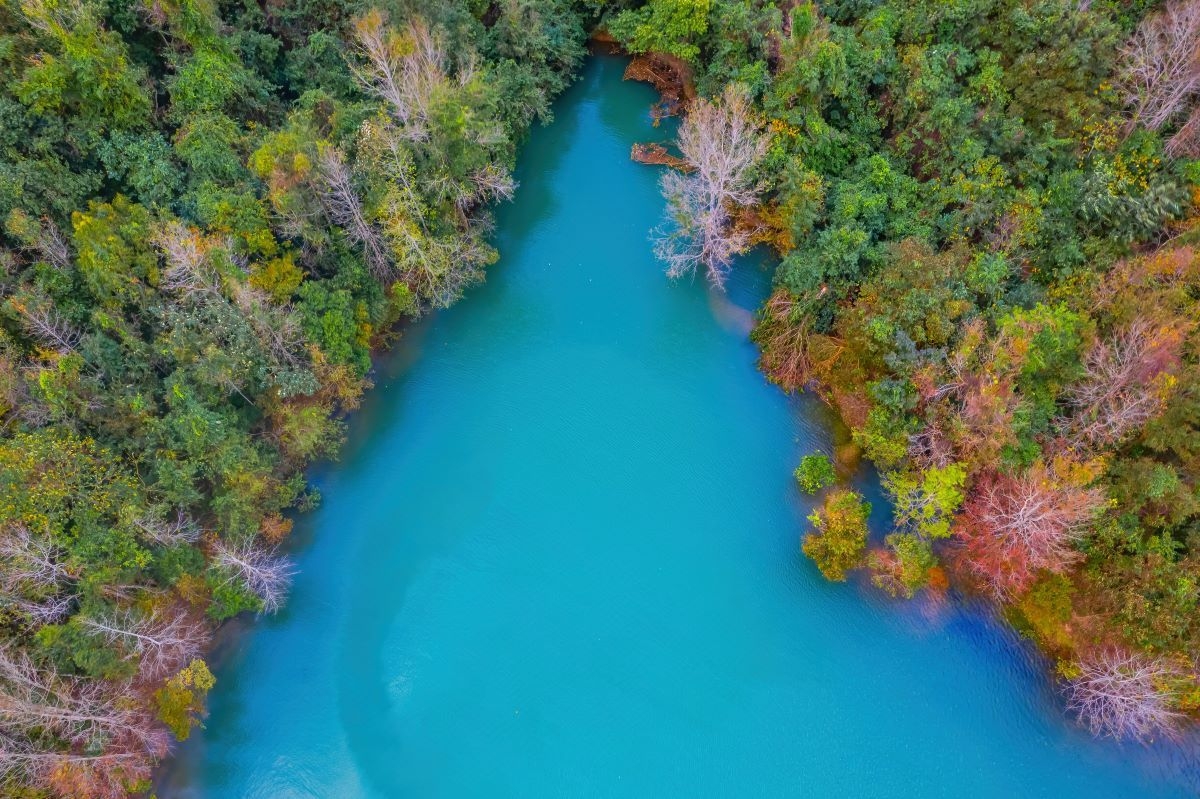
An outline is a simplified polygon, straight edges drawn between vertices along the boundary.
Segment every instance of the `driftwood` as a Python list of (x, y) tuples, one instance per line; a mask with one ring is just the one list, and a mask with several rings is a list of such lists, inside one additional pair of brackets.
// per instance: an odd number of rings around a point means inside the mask
[(646, 164), (667, 166), (685, 172), (691, 172), (694, 168), (682, 158), (671, 154), (659, 143), (635, 143), (631, 150), (631, 159), (636, 162)]
[(623, 74), (624, 79), (648, 82), (659, 92), (660, 100), (651, 108), (651, 115), (656, 125), (662, 118), (678, 115), (695, 96), (695, 90), (692, 82), (690, 68), (681, 60), (664, 54), (653, 53), (634, 57)]

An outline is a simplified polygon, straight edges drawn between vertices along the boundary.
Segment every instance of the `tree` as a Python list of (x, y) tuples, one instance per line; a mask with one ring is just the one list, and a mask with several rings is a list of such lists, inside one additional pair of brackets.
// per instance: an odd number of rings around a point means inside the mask
[(867, 521), (872, 507), (858, 493), (845, 489), (839, 489), (829, 493), (826, 497), (821, 510), (810, 515), (809, 520), (815, 530), (804, 537), (802, 548), (805, 554), (812, 558), (824, 576), (831, 581), (845, 581), (848, 572), (862, 564), (868, 534)]
[(1125, 738), (1147, 743), (1159, 736), (1174, 737), (1184, 716), (1171, 706), (1170, 682), (1179, 678), (1179, 672), (1161, 658), (1110, 648), (1084, 657), (1077, 665), (1078, 674), (1070, 680), (1067, 689), (1068, 705), (1093, 734), (1099, 737)]
[[(428, 138), (434, 103), (450, 84), (447, 68), (448, 61), (443, 41), (422, 19), (412, 19), (403, 33), (397, 33), (388, 26), (386, 15), (374, 8), (354, 21), (354, 28), (360, 61), (353, 71), (364, 87), (385, 101), (404, 138), (416, 141)], [(469, 83), (474, 73), (474, 60), (469, 58), (460, 67), (457, 78), (460, 85)]]
[(1085, 356), (1083, 379), (1066, 389), (1065, 396), (1076, 412), (1062, 421), (1061, 427), (1074, 439), (1096, 446), (1109, 446), (1120, 443), (1127, 435), (1143, 426), (1160, 412), (1174, 380), (1173, 372), (1178, 367), (1184, 332), (1180, 325), (1154, 323), (1139, 317), (1120, 330), (1110, 340), (1097, 342)]
[(0, 539), (0, 556), (5, 560), (0, 575), (0, 604), (7, 604), (26, 616), (36, 625), (59, 622), (69, 614), (76, 600), (66, 589), (76, 581), (77, 574), (65, 564), (62, 550), (53, 544), (48, 537), (34, 534), (23, 524), (15, 524)]
[(652, 0), (640, 8), (623, 11), (611, 19), (608, 26), (613, 36), (623, 43), (631, 53), (658, 52), (688, 60), (696, 60), (700, 51), (696, 41), (707, 31), (710, 0)]
[(718, 100), (696, 99), (679, 130), (678, 146), (690, 170), (687, 175), (673, 170), (664, 174), (660, 185), (667, 202), (667, 222), (656, 233), (656, 255), (667, 264), (667, 275), (676, 279), (703, 270), (714, 287), (723, 288), (734, 255), (744, 251), (749, 246), (750, 232), (733, 223), (732, 213), (735, 207), (755, 205), (762, 186), (754, 181), (754, 170), (766, 152), (769, 141), (754, 114), (746, 87), (731, 83)]
[(192, 729), (200, 724), (200, 719), (204, 712), (204, 700), (207, 694), (214, 686), (216, 681), (206, 663), (199, 659), (195, 659), (166, 682), (155, 694), (155, 700), (158, 707), (158, 717), (167, 725), (177, 740), (182, 741), (188, 738)]
[(365, 217), (359, 196), (352, 183), (350, 173), (339, 151), (330, 145), (321, 149), (318, 159), (319, 173), (324, 181), (321, 196), (331, 221), (340, 226), (353, 241), (361, 248), (365, 262), (373, 275), (382, 283), (387, 284), (394, 277), (395, 269), (391, 256), (380, 234)]
[(966, 479), (966, 468), (961, 464), (953, 463), (943, 467), (931, 467), (918, 474), (901, 472), (890, 473), (883, 478), (884, 485), (893, 498), (893, 512), (897, 528), (912, 532), (925, 540), (935, 540), (947, 538), (951, 535), (951, 523), (964, 499), (963, 487)]
[(929, 540), (913, 533), (892, 533), (885, 538), (886, 548), (871, 550), (868, 560), (874, 584), (894, 597), (912, 598), (916, 592), (930, 584), (931, 575), (938, 562)]
[(207, 642), (208, 632), (203, 625), (191, 619), (181, 609), (161, 608), (148, 613), (142, 613), (132, 610), (119, 610), (100, 615), (80, 616), (80, 624), (86, 630), (137, 658), (140, 677), (150, 681), (154, 681), (179, 668), (182, 664), (199, 656)]
[(813, 495), (836, 481), (836, 473), (828, 457), (822, 454), (811, 454), (803, 457), (794, 475), (802, 490)]
[(169, 547), (181, 544), (189, 544), (198, 541), (202, 531), (194, 519), (182, 510), (177, 510), (174, 520), (149, 513), (137, 516), (132, 520), (132, 524), (142, 533), (147, 540), (160, 546)]
[(1162, 11), (1145, 19), (1121, 51), (1122, 63), (1119, 75), (1119, 87), (1132, 111), (1130, 126), (1138, 125), (1156, 131), (1176, 120), (1200, 91), (1200, 3), (1195, 0), (1173, 0), (1165, 5)]
[(214, 547), (213, 563), (227, 574), (226, 580), (236, 580), (256, 597), (261, 602), (261, 611), (270, 613), (278, 610), (282, 604), (296, 570), (291, 561), (286, 557), (258, 547), (252, 543), (230, 544), (219, 540)]
[(102, 682), (61, 677), (38, 669), (28, 657), (7, 647), (0, 648), (0, 779), (31, 787), (52, 787), (59, 796), (101, 799), (125, 799), (130, 784), (149, 775), (151, 759), (163, 756), (169, 747), (164, 731), (144, 712), (125, 685), (116, 689)]
[(1059, 574), (1082, 557), (1075, 546), (1083, 537), (1104, 505), (1104, 494), (1099, 489), (1083, 487), (1070, 474), (1070, 468), (1059, 465), (1049, 467), (1040, 462), (1017, 476), (995, 473), (984, 474), (978, 478), (965, 504), (962, 521), (956, 532), (963, 541), (965, 562), (999, 599), (1010, 599), (1030, 586), (1041, 570)]

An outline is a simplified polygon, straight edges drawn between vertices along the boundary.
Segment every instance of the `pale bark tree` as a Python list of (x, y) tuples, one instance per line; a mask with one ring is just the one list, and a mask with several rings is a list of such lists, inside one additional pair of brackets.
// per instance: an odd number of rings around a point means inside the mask
[(3, 560), (3, 571), (0, 575), (0, 586), (7, 590), (15, 590), (27, 586), (43, 589), (56, 589), (73, 579), (74, 575), (61, 560), (61, 552), (47, 537), (33, 534), (25, 525), (16, 525), (8, 528), (0, 540), (0, 556)]
[(452, 79), (444, 41), (420, 18), (412, 19), (402, 34), (389, 27), (383, 12), (372, 10), (356, 20), (354, 25), (359, 62), (350, 67), (364, 87), (385, 102), (403, 137), (413, 141), (420, 141), (429, 137), (429, 120), (439, 94), (455, 86), (467, 86), (475, 77), (475, 59), (471, 53), (460, 59), (455, 75)]
[(299, 317), (292, 306), (272, 303), (265, 293), (246, 283), (235, 283), (231, 292), (233, 302), (242, 312), (260, 346), (275, 365), (298, 366), (302, 361), (307, 343), (304, 337)]
[(667, 274), (674, 279), (703, 271), (714, 286), (723, 287), (734, 256), (747, 248), (751, 234), (733, 224), (733, 209), (755, 204), (762, 187), (753, 180), (753, 170), (765, 154), (769, 141), (754, 113), (748, 90), (732, 83), (718, 100), (697, 99), (693, 104), (680, 128), (678, 146), (690, 169), (686, 174), (671, 170), (662, 177), (661, 186), (667, 205), (667, 222), (656, 233), (656, 255), (667, 264)]
[(318, 169), (323, 181), (321, 198), (331, 220), (345, 231), (352, 241), (359, 245), (368, 268), (374, 277), (382, 283), (389, 283), (395, 276), (395, 265), (384, 239), (366, 217), (359, 195), (353, 185), (349, 169), (339, 151), (330, 145), (322, 148), (318, 158)]
[(220, 297), (221, 279), (208, 261), (215, 242), (203, 236), (197, 231), (174, 220), (153, 232), (152, 241), (164, 255), (166, 266), (160, 274), (159, 285), (162, 290), (176, 294), (185, 299), (203, 299), (214, 296)]
[(26, 332), (41, 344), (63, 355), (76, 352), (83, 338), (82, 333), (57, 311), (52, 302), (48, 299), (34, 298), (20, 301), (10, 298), (10, 305), (17, 313)]
[(1200, 157), (1200, 103), (1198, 103), (1186, 121), (1167, 142), (1166, 150), (1169, 155), (1176, 158), (1195, 158)]
[(446, 307), (459, 297), (466, 288), (482, 279), (484, 267), (494, 259), (495, 254), (482, 235), (487, 231), (487, 216), (466, 220), (460, 229), (447, 232), (432, 229), (426, 217), (425, 204), (415, 185), (412, 156), (383, 125), (371, 121), (363, 125), (359, 156), (371, 162), (373, 171), (386, 181), (386, 190), (378, 200), (374, 212), (379, 219), (386, 220), (381, 227), (402, 279), (418, 295), (438, 307)]
[(174, 672), (201, 654), (208, 637), (207, 629), (178, 610), (166, 608), (146, 614), (128, 609), (95, 616), (80, 616), (79, 621), (83, 628), (138, 659), (140, 677), (152, 682)]
[(1121, 51), (1122, 63), (1118, 79), (1118, 86), (1131, 110), (1130, 127), (1137, 126), (1158, 130), (1179, 118), (1200, 92), (1200, 0), (1171, 0), (1160, 12), (1147, 17)]
[(1146, 744), (1157, 737), (1174, 737), (1185, 716), (1171, 707), (1168, 689), (1169, 682), (1179, 677), (1178, 671), (1161, 658), (1115, 649), (1108, 649), (1084, 658), (1078, 663), (1079, 675), (1068, 683), (1067, 692), (1069, 708), (1077, 714), (1083, 724), (1096, 736), (1135, 740)]
[(60, 621), (69, 614), (74, 604), (74, 598), (67, 590), (77, 577), (62, 560), (60, 550), (46, 537), (33, 534), (23, 524), (9, 528), (0, 539), (0, 605), (12, 608), (37, 625)]
[(66, 797), (87, 796), (118, 799), (127, 795), (127, 782), (148, 776), (152, 761), (168, 751), (168, 736), (131, 695), (129, 687), (97, 681), (62, 677), (37, 668), (27, 656), (9, 647), (0, 648), (0, 781), (40, 788), (51, 787), (58, 795)]
[(261, 601), (264, 612), (273, 613), (281, 607), (289, 589), (295, 570), (294, 564), (287, 557), (249, 542), (235, 544), (219, 541), (214, 545), (213, 562), (229, 574), (229, 579), (238, 581)]
[(132, 521), (133, 526), (137, 528), (148, 541), (161, 546), (169, 547), (187, 543), (193, 543), (199, 540), (202, 530), (191, 516), (181, 510), (177, 510), (173, 519), (150, 513), (137, 516)]
[(1138, 318), (1108, 339), (1097, 342), (1085, 356), (1085, 377), (1066, 389), (1065, 398), (1074, 407), (1074, 413), (1060, 421), (1059, 427), (1074, 440), (1094, 446), (1109, 446), (1115, 444), (1156, 416), (1165, 404), (1171, 371), (1178, 363), (1184, 338), (1183, 330), (1178, 325), (1158, 324)]
[(17, 236), (23, 241), (22, 250), (39, 254), (47, 263), (60, 270), (68, 270), (71, 265), (71, 252), (68, 242), (56, 224), (48, 218), (34, 220), (22, 213), (17, 217), (25, 223), (20, 225), (24, 234)]

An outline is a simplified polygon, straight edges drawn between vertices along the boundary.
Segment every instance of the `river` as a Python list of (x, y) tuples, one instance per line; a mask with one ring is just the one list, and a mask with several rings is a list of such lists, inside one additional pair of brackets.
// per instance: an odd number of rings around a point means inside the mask
[[(828, 415), (812, 398), (788, 398), (762, 380), (746, 332), (749, 314), (768, 289), (769, 277), (752, 258), (740, 264), (726, 300), (699, 283), (669, 283), (651, 254), (647, 234), (662, 213), (654, 169), (629, 162), (630, 143), (665, 136), (649, 124), (650, 87), (622, 81), (623, 60), (599, 55), (523, 149), (516, 200), (500, 210), (495, 241), (503, 254), (486, 283), (454, 308), (414, 326), (379, 370), (378, 386), (354, 421), (342, 461), (314, 473), (325, 502), (296, 527), (299, 575), (287, 610), (226, 639), (206, 727), (186, 744), (159, 787), (159, 799), (392, 799), (396, 797), (1087, 797), (1195, 797), (1197, 767), (1184, 750), (1094, 743), (1067, 718), (1045, 668), (1028, 646), (978, 606), (885, 600), (863, 583), (828, 584), (798, 550), (809, 504), (790, 475), (801, 454), (830, 447)], [(883, 533), (888, 513), (871, 474), (858, 485), (875, 503), (874, 534)]]

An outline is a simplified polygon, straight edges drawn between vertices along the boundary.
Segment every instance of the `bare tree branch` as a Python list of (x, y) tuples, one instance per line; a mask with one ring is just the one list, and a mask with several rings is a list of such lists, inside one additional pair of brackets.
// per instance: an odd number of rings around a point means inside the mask
[(37, 341), (63, 355), (77, 351), (83, 336), (69, 321), (60, 315), (49, 299), (20, 301), (12, 297), (9, 302), (11, 307), (17, 312), (26, 331)]
[(1177, 119), (1200, 90), (1200, 0), (1174, 0), (1165, 5), (1161, 12), (1148, 17), (1142, 22), (1121, 52), (1123, 63), (1118, 76), (1118, 87), (1132, 111), (1130, 127), (1139, 125), (1152, 130), (1157, 130)]
[(273, 613), (281, 607), (288, 591), (295, 572), (294, 564), (287, 558), (248, 542), (233, 545), (219, 540), (214, 547), (214, 564), (230, 573), (230, 580), (236, 580), (261, 600), (264, 612)]
[(139, 658), (139, 673), (143, 678), (153, 681), (176, 671), (183, 665), (201, 654), (208, 637), (207, 629), (191, 620), (183, 613), (164, 608), (145, 615), (129, 609), (98, 616), (80, 617), (79, 622), (85, 628), (110, 643), (118, 645), (125, 651)]
[(1108, 649), (1084, 659), (1078, 664), (1080, 675), (1069, 683), (1067, 690), (1069, 708), (1077, 714), (1084, 725), (1096, 736), (1135, 740), (1146, 743), (1158, 736), (1174, 737), (1178, 732), (1178, 725), (1185, 717), (1171, 707), (1167, 686), (1179, 673), (1162, 659), (1116, 649)]
[(753, 169), (764, 155), (769, 143), (754, 115), (747, 89), (732, 83), (716, 102), (698, 98), (679, 129), (678, 144), (685, 160), (693, 169), (687, 176), (671, 170), (662, 177), (661, 186), (667, 205), (667, 222), (655, 232), (655, 254), (666, 263), (669, 277), (678, 278), (703, 270), (714, 287), (723, 287), (734, 256), (749, 245), (750, 233), (734, 226), (731, 212), (735, 206), (748, 206), (756, 203), (761, 187), (751, 180)]
[(337, 148), (330, 146), (322, 148), (318, 160), (318, 167), (324, 183), (321, 197), (332, 221), (344, 229), (349, 237), (362, 248), (364, 258), (371, 273), (382, 283), (389, 283), (395, 277), (395, 266), (387, 247), (380, 235), (364, 215), (360, 199), (352, 184), (350, 172)]
[(1158, 325), (1139, 317), (1108, 340), (1097, 342), (1084, 358), (1085, 376), (1067, 389), (1064, 397), (1075, 409), (1074, 414), (1060, 421), (1060, 428), (1077, 440), (1096, 446), (1108, 446), (1119, 442), (1161, 412), (1166, 399), (1167, 378), (1178, 363), (1184, 336), (1179, 325)]
[(28, 786), (53, 786), (60, 795), (119, 799), (127, 794), (128, 781), (148, 777), (152, 760), (168, 752), (168, 736), (131, 695), (129, 687), (90, 680), (61, 677), (38, 669), (27, 656), (7, 646), (0, 648), (0, 779)]

